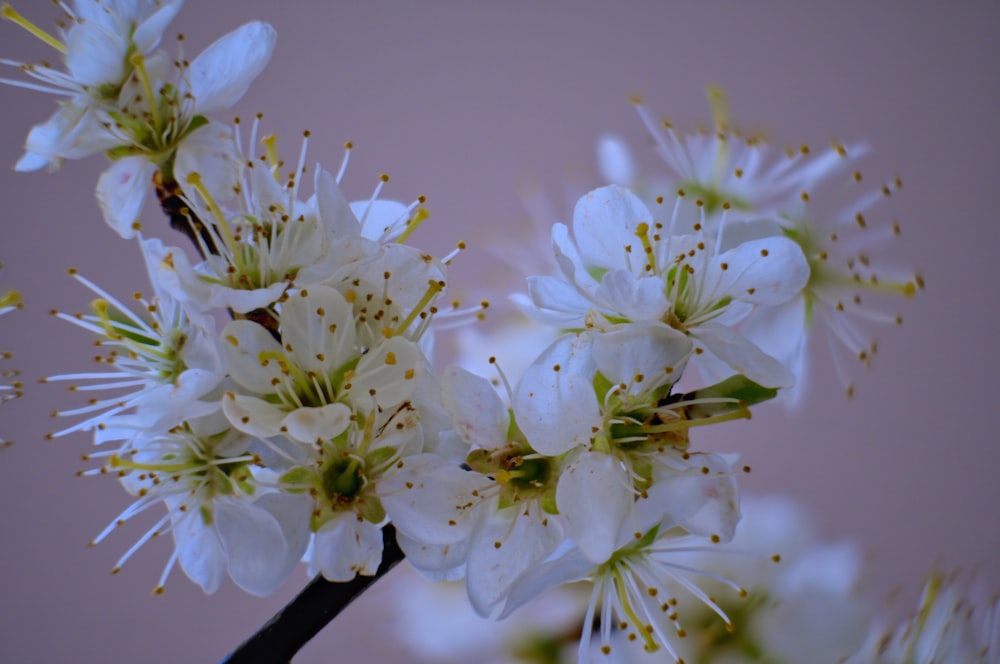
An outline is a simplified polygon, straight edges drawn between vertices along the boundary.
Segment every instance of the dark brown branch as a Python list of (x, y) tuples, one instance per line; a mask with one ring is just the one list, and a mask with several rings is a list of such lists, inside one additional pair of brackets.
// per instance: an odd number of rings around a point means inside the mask
[(218, 254), (212, 235), (197, 216), (193, 214), (181, 196), (181, 186), (174, 180), (165, 180), (159, 169), (154, 175), (153, 181), (160, 204), (161, 209), (168, 218), (171, 228), (184, 234), (195, 246), (202, 258), (206, 258), (201, 248), (206, 246), (211, 254)]

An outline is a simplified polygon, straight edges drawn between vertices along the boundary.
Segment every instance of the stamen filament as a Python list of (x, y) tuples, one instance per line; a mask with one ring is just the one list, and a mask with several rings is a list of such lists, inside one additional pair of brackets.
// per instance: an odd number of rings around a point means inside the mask
[(204, 184), (200, 175), (198, 172), (191, 172), (187, 178), (187, 182), (195, 187), (196, 191), (201, 195), (209, 210), (215, 218), (218, 226), (223, 235), (223, 239), (235, 261), (237, 254), (236, 243), (228, 223), (220, 208), (213, 197)]
[(10, 20), (21, 27), (34, 36), (65, 55), (67, 50), (65, 45), (57, 39), (18, 13), (13, 7), (5, 2), (0, 9), (0, 15), (3, 19)]
[(421, 299), (402, 323), (395, 329), (395, 334), (399, 335), (405, 332), (421, 312), (444, 288), (444, 283), (433, 280), (428, 280), (428, 289)]
[(422, 207), (418, 207), (415, 211), (412, 217), (408, 221), (405, 229), (396, 240), (397, 243), (404, 244), (410, 236), (430, 215), (426, 208)]
[(159, 135), (162, 129), (162, 120), (159, 110), (156, 96), (153, 90), (150, 78), (146, 69), (144, 56), (140, 53), (135, 53), (129, 59), (130, 63), (134, 66), (136, 72), (143, 87), (144, 93), (149, 103), (149, 107), (153, 120), (153, 125), (157, 135)]

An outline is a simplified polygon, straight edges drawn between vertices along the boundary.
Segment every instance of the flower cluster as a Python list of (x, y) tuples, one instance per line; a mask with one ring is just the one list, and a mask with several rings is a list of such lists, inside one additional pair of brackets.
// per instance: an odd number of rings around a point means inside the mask
[[(5, 5), (2, 14), (65, 55), (66, 70), (14, 62), (30, 81), (4, 81), (64, 96), (56, 115), (31, 130), (19, 169), (55, 167), (62, 161), (102, 152), (114, 161), (96, 185), (105, 219), (122, 238), (138, 238), (154, 294), (126, 302), (74, 271), (72, 276), (97, 296), (88, 313), (56, 315), (98, 336), (97, 371), (49, 377), (99, 397), (57, 414), (78, 419), (52, 436), (91, 431), (99, 448), (86, 475), (113, 474), (135, 499), (93, 542), (100, 542), (123, 523), (161, 505), (166, 511), (120, 559), (115, 571), (147, 540), (170, 533), (175, 546), (156, 591), (176, 565), (209, 593), (227, 576), (247, 591), (261, 596), (275, 590), (300, 562), (332, 582), (375, 574), (382, 560), (384, 528), (391, 523), (411, 564), (433, 580), (464, 580), (471, 605), (481, 616), (504, 617), (551, 588), (582, 579), (591, 585), (578, 657), (611, 650), (622, 637), (682, 662), (682, 638), (697, 627), (741, 629), (733, 620), (764, 600), (750, 591), (761, 571), (727, 563), (731, 554), (771, 561), (758, 547), (722, 556), (742, 517), (736, 477), (749, 470), (732, 454), (698, 448), (691, 429), (750, 417), (751, 408), (801, 385), (803, 348), (816, 320), (864, 363), (876, 350), (852, 318), (900, 320), (862, 307), (858, 290), (913, 295), (921, 281), (877, 272), (869, 259), (869, 209), (899, 186), (892, 183), (846, 199), (831, 188), (863, 180), (853, 166), (861, 145), (775, 156), (760, 140), (731, 129), (720, 111), (713, 132), (685, 134), (657, 124), (639, 107), (671, 174), (662, 192), (637, 180), (622, 145), (606, 143), (602, 167), (613, 182), (581, 197), (568, 224), (555, 223), (551, 235), (558, 275), (529, 277), (528, 292), (514, 298), (554, 339), (512, 384), (498, 365), (498, 385), (454, 365), (436, 375), (431, 356), (435, 323), (444, 315), (472, 318), (483, 308), (438, 310), (454, 253), (439, 259), (408, 244), (427, 214), (422, 196), (407, 204), (383, 198), (384, 174), (369, 197), (351, 203), (340, 188), (352, 145), (335, 171), (306, 165), (308, 131), (293, 170), (284, 173), (275, 136), (260, 137), (260, 117), (249, 128), (210, 121), (208, 113), (234, 105), (268, 61), (276, 38), (270, 25), (250, 23), (219, 40), (191, 62), (157, 48), (181, 1), (78, 1), (66, 5), (67, 23), (54, 37)], [(172, 226), (193, 241), (189, 250), (144, 237), (138, 215), (154, 188)]]

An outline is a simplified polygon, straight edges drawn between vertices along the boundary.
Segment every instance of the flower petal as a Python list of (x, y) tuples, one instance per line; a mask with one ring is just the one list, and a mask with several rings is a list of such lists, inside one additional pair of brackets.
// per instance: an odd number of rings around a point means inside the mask
[(145, 157), (138, 156), (123, 158), (113, 163), (99, 178), (96, 191), (96, 195), (106, 222), (124, 239), (134, 238), (139, 227), (139, 221), (143, 207), (152, 187), (152, 179), (157, 167)]
[(625, 521), (634, 500), (629, 489), (631, 482), (620, 462), (610, 455), (597, 452), (583, 452), (566, 467), (560, 477), (556, 493), (556, 498), (560, 513), (565, 517), (569, 536), (592, 561), (599, 563), (606, 561), (617, 548), (617, 533)]
[(196, 112), (202, 114), (231, 107), (242, 97), (255, 78), (263, 71), (270, 59), (277, 35), (273, 27), (260, 21), (249, 23), (222, 37), (211, 45), (191, 62), (190, 69), (191, 91), (195, 98)]
[(446, 368), (442, 380), (441, 396), (443, 405), (451, 415), (452, 421), (458, 433), (471, 444), (486, 449), (496, 449), (506, 444), (509, 415), (505, 406), (488, 381), (459, 367), (451, 366)]
[(556, 456), (579, 446), (589, 445), (591, 435), (603, 424), (592, 382), (595, 369), (590, 351), (590, 340), (589, 336), (569, 334), (561, 337), (551, 344), (526, 371), (515, 391), (514, 408), (517, 423), (533, 448), (542, 454)]

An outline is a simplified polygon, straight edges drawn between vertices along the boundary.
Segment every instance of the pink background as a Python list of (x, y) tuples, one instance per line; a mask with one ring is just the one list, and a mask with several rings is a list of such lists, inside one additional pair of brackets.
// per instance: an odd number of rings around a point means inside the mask
[[(741, 452), (754, 471), (742, 484), (750, 490), (788, 492), (812, 508), (829, 538), (856, 537), (869, 553), (868, 584), (881, 596), (902, 585), (912, 598), (925, 571), (934, 565), (971, 572), (990, 591), (1000, 590), (998, 379), (998, 223), (1000, 10), (995, 2), (683, 3), (646, 2), (350, 3), (215, 0), (188, 3), (170, 33), (185, 32), (189, 59), (222, 33), (256, 17), (274, 23), (280, 37), (272, 64), (236, 110), (246, 118), (260, 110), (293, 159), (301, 129), (312, 129), (311, 158), (334, 168), (348, 138), (357, 145), (345, 186), (354, 197), (366, 196), (381, 170), (392, 174), (388, 195), (407, 200), (426, 193), (433, 218), (413, 242), (440, 253), (462, 238), (472, 242), (525, 217), (518, 193), (526, 185), (541, 187), (565, 219), (574, 193), (598, 185), (593, 144), (602, 131), (616, 131), (638, 150), (646, 137), (627, 99), (641, 92), (653, 109), (688, 127), (709, 117), (703, 89), (711, 81), (724, 86), (738, 121), (767, 130), (778, 143), (868, 139), (877, 150), (862, 167), (875, 180), (899, 173), (906, 184), (892, 209), (903, 225), (903, 239), (891, 247), (897, 262), (920, 268), (928, 289), (903, 307), (904, 327), (884, 330), (874, 368), (859, 376), (856, 397), (848, 403), (825, 359), (818, 360), (816, 382), (800, 413), (767, 408), (753, 419), (694, 439), (709, 449)], [(0, 348), (13, 351), (28, 387), (25, 398), (0, 408), (0, 431), (17, 444), (0, 452), (0, 658), (5, 662), (217, 661), (289, 599), (308, 579), (302, 569), (270, 599), (255, 599), (229, 584), (210, 597), (176, 572), (161, 598), (150, 593), (169, 554), (169, 543), (152, 541), (113, 579), (107, 572), (150, 522), (132, 524), (93, 550), (84, 545), (130, 501), (122, 489), (109, 479), (73, 477), (91, 443), (82, 435), (47, 443), (42, 435), (66, 424), (48, 419), (51, 410), (80, 403), (60, 387), (35, 384), (40, 375), (87, 370), (92, 349), (87, 334), (47, 316), (48, 309), (83, 310), (90, 294), (64, 275), (70, 265), (122, 296), (147, 287), (136, 247), (114, 236), (101, 220), (92, 194), (104, 158), (95, 157), (52, 174), (5, 174), (0, 177), (2, 286), (22, 289), (28, 306), (0, 320)], [(379, 602), (393, 597), (389, 580), (314, 641), (295, 662), (410, 661), (392, 645)], [(56, 108), (50, 96), (0, 86), (0, 161), (13, 166), (29, 128)], [(54, 59), (51, 51), (10, 23), (0, 24), (0, 55), (28, 60)], [(53, 25), (49, 2), (14, 3), (43, 26)], [(459, 278), (483, 282), (486, 260), (467, 255)], [(146, 228), (163, 227), (162, 218), (150, 214)]]

